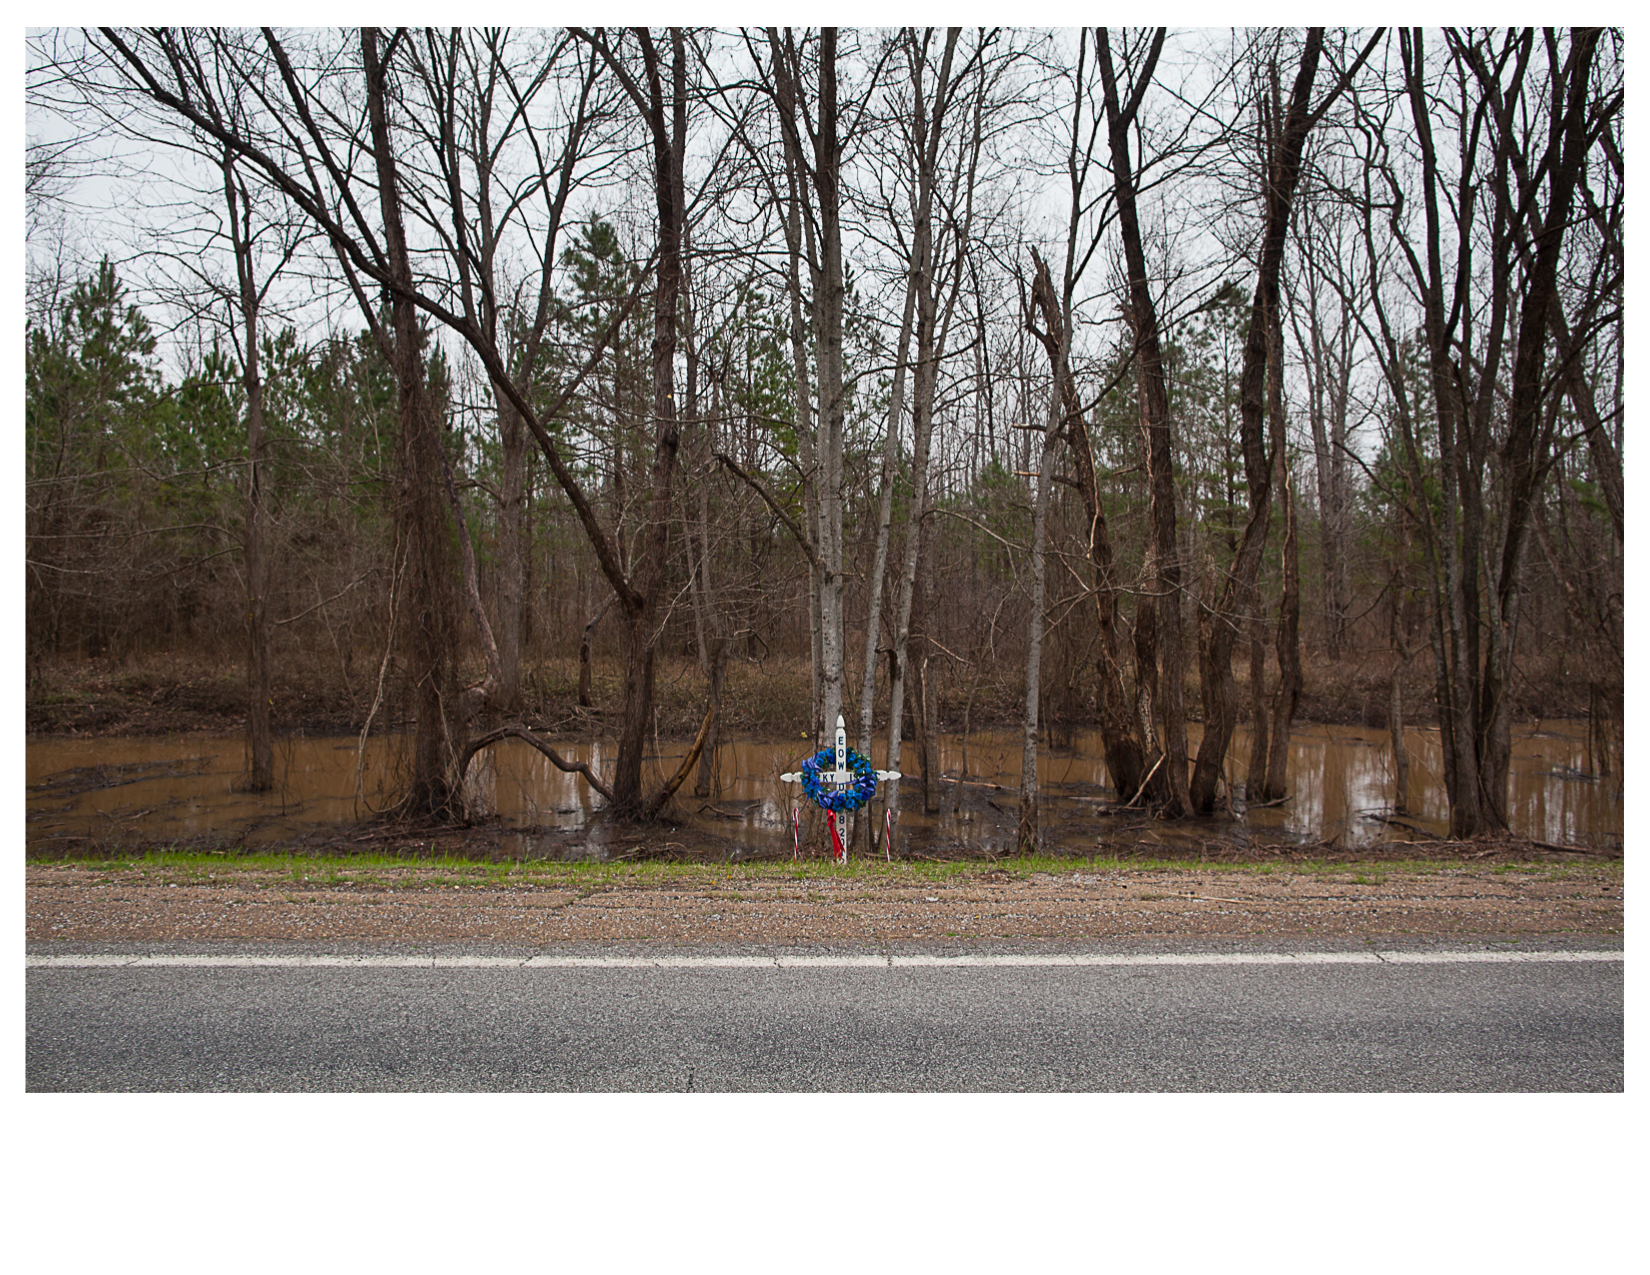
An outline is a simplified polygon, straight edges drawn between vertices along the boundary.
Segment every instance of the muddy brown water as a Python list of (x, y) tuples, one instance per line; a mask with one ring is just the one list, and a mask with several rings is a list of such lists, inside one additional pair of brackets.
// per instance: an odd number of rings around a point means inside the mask
[[(384, 805), (398, 754), (397, 740), (370, 740), (363, 758), (354, 738), (288, 737), (277, 744), (277, 791), (253, 796), (236, 790), (245, 762), (239, 737), (205, 735), (30, 741), (27, 746), (27, 842), (32, 853), (94, 841), (149, 843), (211, 838), (254, 846), (337, 832)], [(1385, 732), (1346, 726), (1307, 726), (1290, 737), (1289, 799), (1279, 807), (1245, 810), (1239, 801), (1231, 818), (1167, 822), (1116, 810), (1096, 735), (1078, 730), (1070, 750), (1043, 750), (1039, 765), (1045, 836), (1049, 850), (1074, 854), (1194, 851), (1212, 837), (1275, 843), (1329, 842), (1343, 849), (1443, 835), (1447, 830), (1438, 731), (1411, 730), (1410, 816), (1393, 823), (1391, 754)], [(475, 760), (468, 785), (473, 808), (497, 820), (504, 853), (527, 858), (609, 858), (638, 843), (638, 834), (597, 817), (600, 799), (529, 746), (510, 739)], [(826, 838), (823, 820), (779, 774), (795, 769), (806, 751), (802, 743), (725, 743), (721, 758), (722, 792), (712, 799), (695, 798), (685, 785), (665, 826), (650, 837), (716, 848), (735, 859), (791, 851), (793, 809), (801, 807), (804, 845), (817, 853)], [(893, 852), (919, 854), (938, 849), (1000, 853), (1010, 845), (1018, 808), (1019, 732), (980, 732), (940, 739), (941, 812), (924, 816), (919, 781), (904, 780)], [(1620, 849), (1623, 826), (1621, 780), (1591, 775), (1584, 722), (1550, 721), (1517, 732), (1510, 779), (1513, 833), (1549, 842)], [(856, 851), (886, 853), (886, 784), (856, 825)], [(611, 744), (568, 741), (557, 750), (600, 771), (612, 761)], [(654, 781), (675, 770), (687, 746), (679, 742), (648, 761)], [(1249, 739), (1239, 732), (1226, 765), (1229, 776), (1245, 774)]]

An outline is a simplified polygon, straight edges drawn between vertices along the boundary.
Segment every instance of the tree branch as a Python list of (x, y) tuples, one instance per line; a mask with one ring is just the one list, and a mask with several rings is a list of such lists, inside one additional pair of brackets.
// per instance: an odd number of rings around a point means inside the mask
[(780, 506), (760, 482), (726, 454), (718, 452), (714, 454), (718, 461), (753, 489), (784, 524), (802, 549), (811, 564), (823, 570), (823, 562), (816, 548), (787, 513)]
[(461, 784), (471, 759), (481, 749), (507, 738), (521, 739), (540, 752), (563, 772), (582, 774), (589, 785), (610, 803), (613, 799), (611, 790), (586, 762), (571, 762), (564, 758), (552, 747), (538, 738), (526, 728), (516, 725), (506, 725), (473, 738), (466, 747), (458, 766), (459, 780)]

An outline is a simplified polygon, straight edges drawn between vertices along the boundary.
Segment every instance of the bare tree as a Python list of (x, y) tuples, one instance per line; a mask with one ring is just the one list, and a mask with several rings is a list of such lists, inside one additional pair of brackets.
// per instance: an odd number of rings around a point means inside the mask
[[(767, 28), (768, 70), (783, 139), (792, 210), (787, 224), (801, 223), (801, 244), (790, 234), (793, 315), (800, 311), (799, 257), (809, 274), (810, 313), (818, 384), (817, 440), (808, 462), (815, 468), (816, 526), (809, 528), (816, 553), (818, 634), (816, 742), (821, 742), (842, 710), (845, 643), (843, 622), (842, 469), (845, 414), (843, 375), (843, 318), (845, 291), (843, 270), (841, 162), (846, 135), (838, 98), (837, 29), (826, 27), (818, 32), (814, 69), (817, 88), (809, 104), (806, 44), (799, 46), (793, 31)], [(797, 355), (798, 405), (808, 400), (799, 331), (792, 330)]]
[(1273, 108), (1264, 197), (1264, 215), (1256, 285), (1240, 383), (1242, 455), (1249, 502), (1249, 518), (1238, 552), (1218, 601), (1202, 615), (1199, 643), (1205, 722), (1189, 793), (1191, 807), (1202, 814), (1213, 813), (1226, 752), (1238, 717), (1230, 656), (1238, 631), (1237, 618), (1253, 600), (1270, 517), (1270, 497), (1274, 465), (1282, 462), (1281, 440), (1275, 439), (1268, 457), (1265, 393), (1270, 344), (1281, 341), (1280, 285), (1285, 244), (1307, 136), (1343, 91), (1385, 33), (1379, 30), (1315, 108), (1310, 101), (1323, 44), (1323, 28), (1309, 28), (1306, 34), (1298, 69), (1286, 109)]
[[(420, 141), (432, 169), (421, 209), (432, 233), (444, 239), (454, 265), (462, 314), (502, 356), (509, 378), (529, 399), (537, 396), (546, 360), (546, 338), (555, 309), (552, 275), (568, 206), (612, 109), (612, 87), (601, 77), (602, 59), (568, 34), (544, 38), (493, 29), (426, 31), (408, 46), (414, 73), (424, 92), (426, 111), (407, 113), (406, 126)], [(513, 714), (520, 711), (522, 613), (526, 566), (523, 525), (528, 434), (519, 412), (498, 385), (492, 386), (500, 446), (497, 535), (499, 556), (497, 602), (491, 623), (483, 610), (473, 561), (466, 560), (466, 590), (493, 667), (475, 699)], [(532, 274), (515, 287), (516, 264), (509, 252), (518, 236), (535, 258)], [(509, 161), (513, 152), (531, 154), (524, 173)], [(542, 203), (542, 223), (529, 224), (529, 209)], [(549, 122), (541, 122), (547, 100), (555, 106)]]
[(1289, 308), (1289, 318), (1306, 385), (1306, 410), (1312, 440), (1322, 556), (1325, 645), (1331, 661), (1340, 659), (1346, 642), (1350, 605), (1349, 553), (1352, 494), (1350, 469), (1351, 411), (1358, 331), (1351, 311), (1358, 303), (1357, 291), (1338, 292), (1328, 278), (1355, 255), (1356, 244), (1350, 241), (1346, 205), (1329, 193), (1315, 189), (1301, 210), (1307, 227), (1298, 238), (1300, 267), (1291, 294), (1297, 303)]
[[(1016, 843), (1024, 854), (1036, 850), (1040, 820), (1037, 769), (1037, 736), (1040, 706), (1046, 579), (1045, 543), (1056, 446), (1069, 429), (1084, 429), (1069, 368), (1073, 334), (1073, 301), (1077, 283), (1097, 247), (1105, 221), (1102, 217), (1092, 227), (1086, 244), (1079, 245), (1089, 198), (1084, 191), (1094, 160), (1095, 126), (1085, 127), (1085, 112), (1093, 88), (1086, 82), (1088, 31), (1080, 32), (1077, 61), (1071, 78), (1072, 98), (1065, 150), (1067, 208), (1061, 290), (1056, 303), (1049, 269), (1038, 254), (1033, 253), (1034, 275), (1030, 299), (1021, 298), (1026, 329), (1038, 337), (1049, 355), (1051, 376), (1046, 423), (1043, 427), (1031, 526), (1029, 625), (1026, 664), (1021, 787)], [(1092, 455), (1085, 432), (1073, 443), (1080, 472), (1085, 462), (1092, 468)], [(1099, 68), (1103, 78), (1107, 75), (1104, 32), (1097, 34)], [(1044, 328), (1036, 329), (1032, 307), (1041, 310)]]
[[(688, 215), (683, 163), (688, 142), (688, 48), (682, 28), (670, 29), (669, 92), (664, 87), (665, 64), (647, 29), (637, 27), (633, 32), (642, 62), (639, 78), (609, 41), (606, 31), (579, 34), (599, 50), (643, 120), (650, 141), (659, 238), (659, 262), (653, 300), (652, 403), (654, 433), (651, 503), (647, 530), (630, 579), (616, 589), (626, 621), (625, 695), (614, 784), (615, 803), (622, 813), (642, 813), (640, 768), (652, 708), (656, 649), (663, 617), (663, 593), (680, 431), (674, 386), (678, 312), (683, 280), (683, 247)], [(645, 809), (656, 814), (663, 801), (655, 796)]]
[[(1365, 110), (1373, 146), (1372, 171), (1388, 207), (1387, 226), (1421, 310), (1431, 403), (1417, 403), (1407, 375), (1403, 335), (1392, 322), (1370, 190), (1362, 225), (1379, 355), (1411, 484), (1422, 491), (1429, 475), (1418, 419), (1428, 406), (1436, 418), (1439, 502), (1417, 501), (1414, 518), (1426, 550), (1433, 601), (1432, 638), (1452, 835), (1466, 837), (1504, 830), (1516, 646), (1527, 549), (1537, 498), (1552, 465), (1554, 383), (1545, 370), (1561, 258), (1589, 148), (1621, 108), (1620, 89), (1592, 86), (1598, 30), (1576, 29), (1565, 46), (1553, 31), (1544, 33), (1545, 83), (1534, 84), (1536, 32), (1526, 29), (1503, 34), (1446, 31), (1448, 65), (1443, 79), (1430, 73), (1424, 32), (1400, 31), (1404, 100), (1414, 125), (1423, 218), (1417, 243), (1404, 214), (1409, 188), (1389, 153), (1382, 120)], [(1493, 454), (1505, 484), (1498, 527), (1484, 493)], [(1500, 560), (1493, 594), (1486, 599), (1480, 573), (1497, 540)], [(1509, 383), (1501, 378), (1515, 314), (1517, 327)], [(1505, 403), (1505, 436), (1492, 452), (1492, 431)], [(1454, 157), (1439, 136), (1441, 127), (1451, 129)], [(1487, 257), (1488, 297), (1481, 295)], [(1453, 263), (1444, 253), (1453, 239)]]
[[(226, 221), (235, 262), (242, 339), (238, 342), (247, 404), (247, 493), (244, 537), (248, 687), (248, 766), (245, 784), (248, 791), (261, 792), (274, 788), (270, 626), (265, 604), (270, 580), (265, 554), (267, 516), (263, 489), (264, 385), (260, 370), (260, 317), (264, 300), (277, 272), (272, 268), (260, 284), (257, 273), (257, 231), (253, 223), (254, 205), (252, 194), (236, 169), (233, 152), (225, 150), (222, 157)], [(297, 240), (289, 229), (285, 256), (289, 258)]]
[[(1136, 697), (1135, 718), (1148, 755), (1143, 759), (1148, 778), (1162, 768), (1158, 799), (1166, 814), (1189, 813), (1192, 804), (1187, 787), (1183, 649), (1180, 606), (1181, 572), (1177, 540), (1174, 464), (1158, 311), (1150, 290), (1140, 223), (1131, 134), (1163, 46), (1166, 30), (1158, 28), (1134, 69), (1132, 85), (1119, 83), (1108, 29), (1096, 28), (1097, 62), (1103, 87), (1119, 230), (1122, 238), (1128, 283), (1127, 322), (1134, 349), (1139, 393), (1142, 448), (1149, 492), (1151, 530), (1143, 592), (1135, 614)], [(1159, 697), (1162, 702), (1161, 735), (1157, 722)]]
[[(672, 34), (672, 106), (668, 124), (658, 51), (646, 31), (636, 33), (643, 65), (639, 82), (603, 34), (587, 35), (643, 115), (651, 146), (659, 209), (661, 278), (655, 289), (654, 405), (656, 417), (650, 523), (641, 554), (628, 572), (581, 484), (542, 422), (561, 411), (640, 296), (639, 284), (596, 340), (596, 350), (544, 408), (535, 408), (511, 377), (498, 347), (482, 329), (396, 267), (391, 232), (375, 230), (356, 199), (350, 168), (310, 107), (316, 88), (305, 88), (279, 37), (266, 29), (264, 39), (285, 87), (293, 117), (283, 121), (274, 101), (268, 105), (278, 122), (268, 141), (216, 125), (201, 112), (188, 90), (172, 91), (162, 79), (172, 37), (164, 31), (155, 36), (157, 68), (113, 30), (104, 32), (118, 59), (154, 99), (242, 154), (321, 227), (338, 252), (341, 266), (363, 303), (362, 276), (454, 331), (469, 344), (537, 441), (553, 474), (568, 498), (626, 617), (630, 648), (617, 764), (612, 786), (614, 806), (623, 814), (657, 810), (660, 796), (642, 800), (641, 760), (652, 702), (652, 654), (655, 647), (678, 436), (670, 377), (683, 209), (680, 159), (685, 145), (687, 52), (681, 32)], [(435, 705), (457, 706), (456, 690), (440, 687), (449, 678), (424, 674), (414, 678), (421, 694), (435, 697), (419, 719), (412, 809), (446, 808), (455, 796), (458, 749), (452, 746)], [(402, 39), (393, 36), (365, 81), (368, 100), (376, 93), (387, 145), (389, 121), (383, 98), (386, 67)], [(441, 455), (431, 455), (429, 472), (408, 490), (423, 500), (423, 482), (441, 482)], [(414, 591), (434, 587), (453, 573), (412, 574)], [(291, 144), (294, 170), (282, 163), (274, 147)], [(434, 646), (453, 637), (450, 627), (438, 637), (421, 638)], [(393, 156), (387, 152), (376, 161), (394, 173)], [(434, 616), (436, 610), (413, 605), (413, 614)], [(443, 757), (449, 759), (441, 779), (435, 769)], [(408, 419), (408, 440), (421, 435)], [(430, 539), (431, 552), (447, 551)]]
[[(929, 46), (936, 32), (905, 32), (902, 44), (910, 92), (907, 115), (902, 121), (909, 150), (911, 237), (904, 253), (916, 309), (916, 344), (913, 380), (911, 493), (903, 525), (904, 553), (899, 577), (891, 659), (887, 765), (898, 770), (907, 690), (914, 685), (915, 726), (922, 769), (923, 805), (928, 814), (939, 809), (937, 710), (926, 639), (920, 643), (914, 682), (910, 679), (914, 603), (929, 495), (929, 471), (939, 375), (963, 278), (973, 227), (974, 183), (980, 153), (984, 84), (975, 84), (972, 127), (952, 154), (949, 175), (940, 166), (947, 139), (945, 123), (966, 83), (975, 77), (988, 40), (980, 39), (960, 70), (955, 65), (960, 29), (948, 27), (931, 87), (925, 80)], [(868, 659), (868, 685), (874, 686), (874, 663)], [(868, 621), (867, 652), (872, 651), (872, 630)], [(862, 694), (862, 715), (870, 702)], [(905, 237), (895, 231), (903, 249)]]

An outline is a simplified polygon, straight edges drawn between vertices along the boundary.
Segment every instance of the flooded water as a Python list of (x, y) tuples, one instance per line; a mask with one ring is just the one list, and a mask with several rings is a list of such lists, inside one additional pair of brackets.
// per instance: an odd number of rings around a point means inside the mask
[[(277, 791), (254, 796), (236, 791), (244, 767), (239, 736), (185, 736), (37, 741), (27, 745), (27, 839), (32, 852), (92, 839), (151, 843), (213, 837), (256, 845), (339, 829), (385, 805), (385, 785), (393, 771), (396, 741), (372, 740), (361, 757), (354, 738), (286, 738), (277, 744)], [(1337, 848), (1442, 835), (1448, 828), (1437, 730), (1410, 731), (1410, 816), (1393, 821), (1391, 751), (1384, 731), (1309, 724), (1292, 736), (1287, 802), (1214, 820), (1163, 821), (1116, 810), (1096, 735), (1078, 730), (1071, 750), (1043, 753), (1038, 767), (1048, 848), (1083, 854), (1149, 847), (1186, 851), (1213, 836), (1280, 842), (1330, 842)], [(616, 844), (614, 828), (596, 816), (601, 800), (526, 744), (511, 739), (475, 759), (468, 786), (473, 808), (504, 823), (507, 852), (525, 857), (610, 857)], [(1510, 817), (1516, 834), (1557, 843), (1620, 848), (1624, 824), (1620, 780), (1590, 775), (1584, 722), (1546, 722), (1515, 735)], [(1000, 853), (1011, 844), (1017, 810), (1020, 745), (1018, 732), (978, 732), (966, 739), (942, 736), (939, 762), (945, 777), (939, 815), (922, 815), (920, 784), (906, 779), (894, 842), (895, 854), (957, 848)], [(805, 843), (817, 851), (825, 837), (821, 818), (779, 774), (795, 769), (805, 752), (799, 744), (726, 743), (721, 757), (722, 793), (708, 800), (691, 796), (691, 779), (676, 799), (674, 827), (683, 841), (721, 846), (732, 858), (790, 852), (792, 808), (802, 807)], [(857, 851), (868, 852), (873, 824), (884, 854), (886, 787), (858, 821)], [(556, 742), (557, 750), (600, 771), (612, 761), (609, 745)], [(677, 768), (687, 744), (676, 744), (647, 762), (654, 783)], [(1249, 740), (1241, 732), (1234, 741), (1226, 773), (1243, 776)]]

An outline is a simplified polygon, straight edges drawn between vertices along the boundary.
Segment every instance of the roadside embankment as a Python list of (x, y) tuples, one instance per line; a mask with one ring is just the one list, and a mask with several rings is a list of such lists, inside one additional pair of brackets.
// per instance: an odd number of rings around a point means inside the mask
[(842, 871), (818, 864), (736, 866), (411, 863), (300, 859), (254, 866), (164, 857), (103, 864), (34, 863), (26, 869), (27, 938), (32, 941), (392, 940), (422, 941), (478, 940), (545, 943), (794, 944), (1241, 938), (1357, 939), (1396, 936), (1620, 936), (1625, 923), (1621, 861), (1471, 865), (1458, 862), (1249, 866), (1202, 864), (1138, 867), (1111, 862), (1004, 868), (972, 864), (858, 864)]

